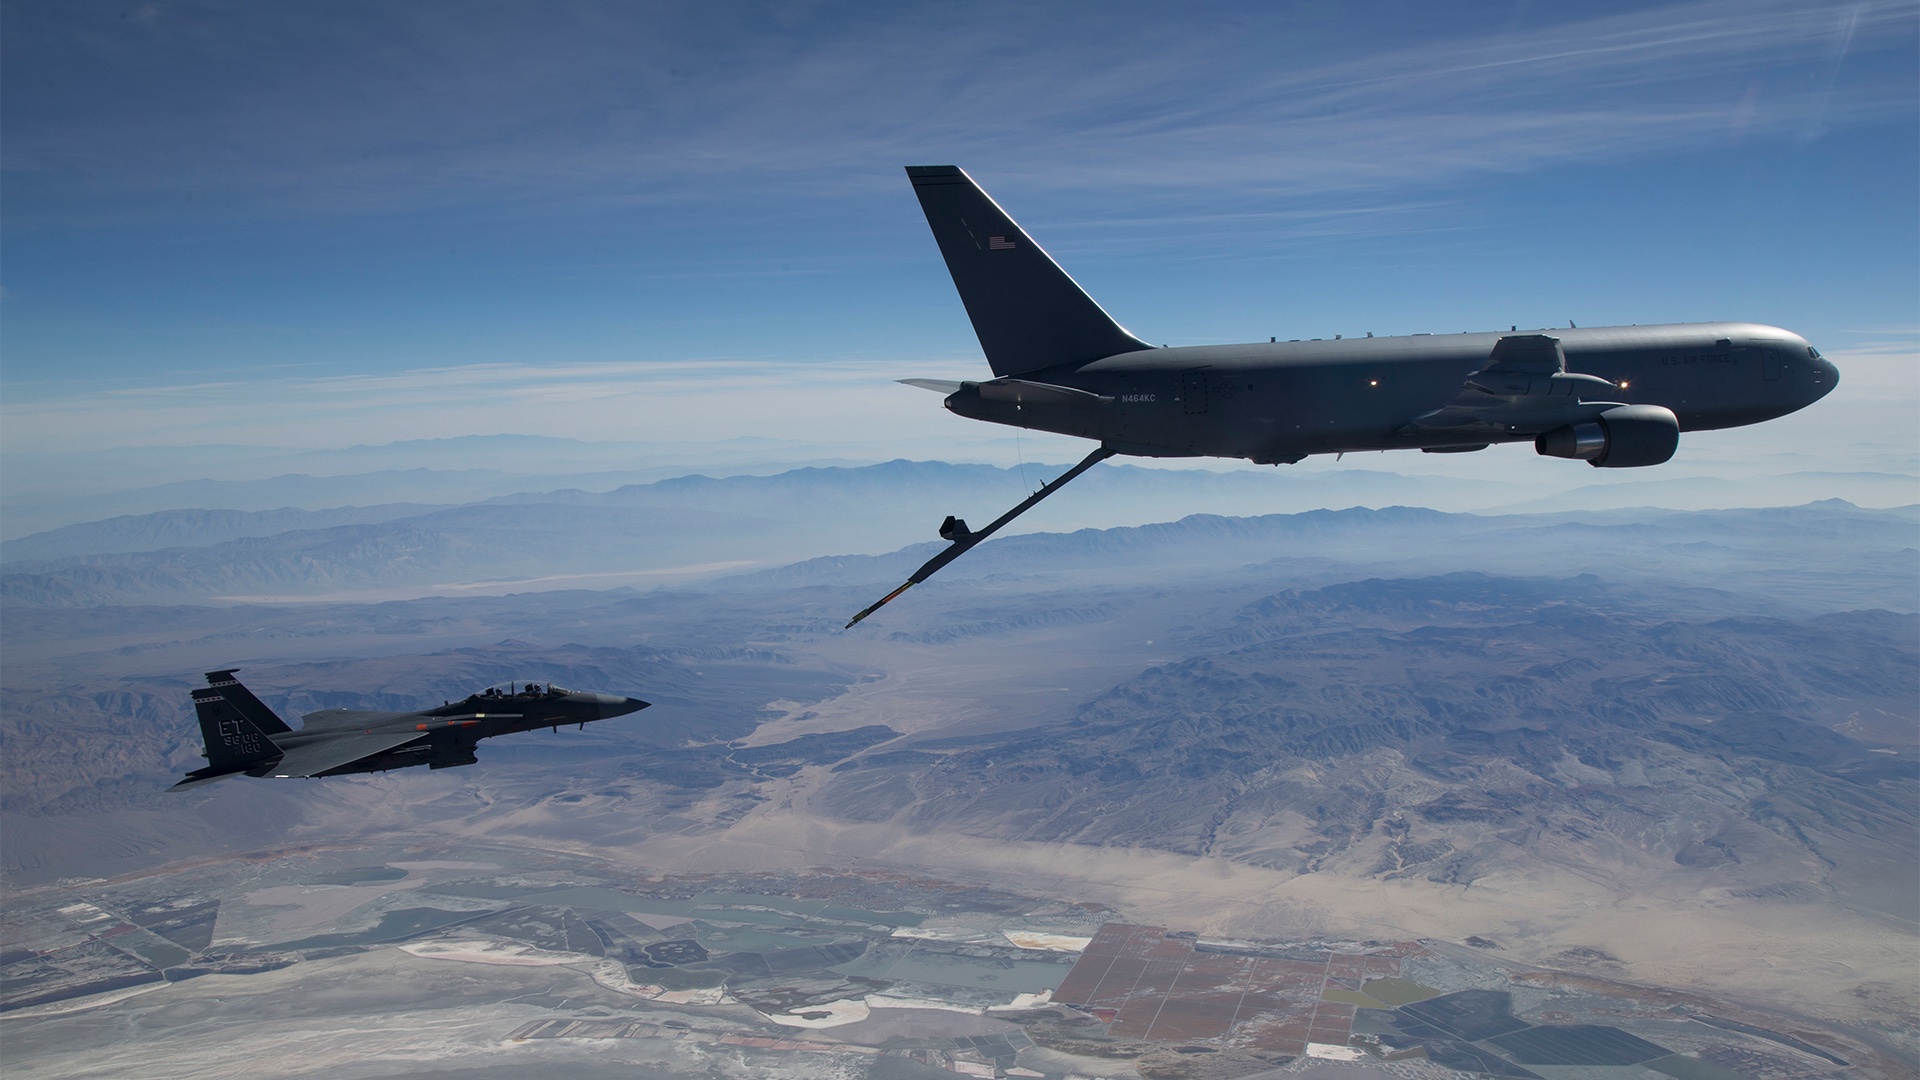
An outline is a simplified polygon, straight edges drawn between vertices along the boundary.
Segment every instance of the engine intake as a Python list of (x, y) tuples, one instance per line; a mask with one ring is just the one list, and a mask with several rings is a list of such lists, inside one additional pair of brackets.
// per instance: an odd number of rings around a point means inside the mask
[(1641, 467), (1661, 464), (1671, 459), (1678, 446), (1678, 418), (1667, 408), (1650, 405), (1624, 405), (1607, 410), (1593, 420), (1560, 427), (1541, 434), (1534, 442), (1539, 455), (1584, 460), (1596, 467)]

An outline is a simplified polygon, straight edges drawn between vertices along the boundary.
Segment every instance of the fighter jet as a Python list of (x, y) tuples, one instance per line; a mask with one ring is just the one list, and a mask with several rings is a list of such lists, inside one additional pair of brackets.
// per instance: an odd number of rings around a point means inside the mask
[(945, 164), (906, 169), (994, 376), (980, 381), (901, 380), (943, 394), (947, 410), (971, 419), (1092, 439), (1099, 444), (1079, 463), (981, 531), (949, 516), (938, 531), (951, 544), (894, 591), (854, 617), (848, 628), (950, 562), (1095, 464), (1112, 456), (1243, 458), (1257, 463), (1291, 464), (1313, 455), (1402, 448), (1449, 454), (1482, 450), (1495, 443), (1532, 442), (1538, 453), (1610, 468), (1653, 466), (1671, 459), (1681, 433), (1759, 423), (1803, 408), (1834, 389), (1838, 372), (1804, 338), (1773, 326), (1735, 322), (1470, 333), (1157, 348), (1120, 326), (960, 168)]
[(475, 764), (478, 739), (509, 733), (572, 725), (624, 715), (649, 707), (647, 701), (605, 694), (568, 691), (552, 685), (512, 684), (504, 691), (494, 687), (438, 708), (406, 713), (329, 709), (305, 714), (302, 729), (294, 730), (233, 676), (238, 668), (205, 673), (209, 686), (192, 692), (209, 765), (189, 773), (170, 791), (236, 774), (280, 778), (330, 776), (387, 770), (425, 764), (434, 769)]

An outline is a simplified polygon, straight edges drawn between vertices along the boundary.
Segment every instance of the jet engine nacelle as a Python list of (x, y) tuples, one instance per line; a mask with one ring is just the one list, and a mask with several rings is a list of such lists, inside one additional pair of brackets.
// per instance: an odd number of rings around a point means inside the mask
[(1638, 467), (1658, 465), (1668, 461), (1677, 450), (1679, 430), (1677, 416), (1665, 407), (1650, 405), (1624, 405), (1604, 411), (1595, 420), (1568, 425), (1543, 433), (1534, 441), (1539, 455), (1585, 460), (1595, 467)]
[(443, 736), (430, 740), (431, 754), (428, 763), (433, 770), (477, 764), (476, 745), (474, 740)]

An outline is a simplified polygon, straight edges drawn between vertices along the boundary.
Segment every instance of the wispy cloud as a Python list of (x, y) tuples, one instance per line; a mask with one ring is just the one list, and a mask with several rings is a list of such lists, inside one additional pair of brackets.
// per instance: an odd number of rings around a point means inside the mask
[[(0, 46), (11, 297), (2, 447), (223, 441), (317, 446), (480, 431), (703, 438), (765, 431), (824, 439), (867, 430), (908, 450), (935, 423), (956, 438), (969, 429), (891, 378), (968, 374), (978, 358), (948, 364), (744, 362), (446, 365), (444, 361), (540, 355), (631, 356), (637, 339), (664, 355), (857, 355), (859, 343), (801, 341), (810, 326), (874, 324), (873, 340), (971, 344), (897, 170), (903, 162), (958, 161), (1070, 253), (1150, 244), (1189, 267), (1315, 238), (1476, 228), (1470, 182), (1583, 163), (1641, 162), (1708, 147), (1725, 156), (1915, 114), (1915, 3), (1706, 0), (1598, 14), (1562, 7), (1278, 4), (973, 5), (363, 2), (311, 5), (172, 0), (125, 20), (92, 5), (8, 5)], [(885, 293), (887, 260), (909, 249), (924, 293)], [(393, 374), (314, 379), (287, 375), (289, 365), (406, 368)], [(136, 391), (103, 390), (109, 377), (192, 384)], [(210, 384), (186, 371), (249, 371), (246, 382)], [(893, 333), (877, 313), (889, 302), (917, 336)], [(441, 255), (477, 232), (484, 255)]]
[[(662, 7), (575, 5), (553, 9), (381, 4), (350, 18), (331, 8), (168, 5), (156, 21), (110, 26), (50, 17), (14, 27), (7, 42), (9, 170), (82, 177), (95, 186), (237, 196), (267, 212), (352, 212), (459, 202), (585, 200), (608, 203), (735, 197), (745, 187), (791, 199), (864, 197), (906, 160), (966, 160), (1031, 187), (1231, 190), (1297, 198), (1347, 195), (1579, 161), (1662, 154), (1703, 141), (1816, 131), (1912, 113), (1913, 4), (1775, 4), (1714, 0), (1485, 32), (1416, 26), (1420, 41), (1384, 39), (1359, 16), (1327, 26), (1315, 9), (1275, 5), (1229, 14), (1147, 6), (1036, 10), (1032, 5), (819, 7), (775, 20), (765, 9), (715, 8), (701, 16)], [(106, 85), (75, 89), (90, 74)]]
[(964, 377), (976, 364), (967, 360), (798, 364), (719, 360), (631, 363), (484, 364), (321, 378), (284, 378), (116, 389), (22, 401), (12, 394), (0, 407), (0, 451), (42, 453), (125, 446), (220, 443), (292, 447), (321, 447), (494, 432), (553, 435), (592, 440), (702, 443), (744, 436), (774, 436), (834, 447), (866, 444), (880, 457), (921, 448), (937, 454), (943, 429), (947, 446), (973, 441), (976, 426), (945, 414), (937, 396), (893, 383), (902, 377)]

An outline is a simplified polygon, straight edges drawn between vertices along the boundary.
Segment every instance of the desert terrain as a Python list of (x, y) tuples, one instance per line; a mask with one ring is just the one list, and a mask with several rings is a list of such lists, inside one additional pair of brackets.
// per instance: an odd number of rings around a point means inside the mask
[[(9, 569), (4, 699), (7, 1053), (49, 1076), (126, 1068), (94, 1052), (100, 1023), (149, 1031), (152, 1075), (258, 1072), (250, 1046), (310, 1044), (272, 1068), (372, 1076), (433, 1067), (473, 1076), (537, 1055), (572, 1070), (871, 1075), (998, 1069), (998, 1075), (1244, 1075), (1272, 1069), (1506, 1070), (1543, 1076), (1901, 1076), (1915, 1064), (1917, 644), (1914, 511), (1828, 502), (1778, 509), (1467, 514), (1400, 508), (1226, 517), (1010, 537), (985, 547), (851, 633), (840, 626), (932, 549), (719, 569), (643, 587), (500, 589), (369, 602), (331, 591), (279, 602), (206, 596), (196, 566), (264, 580), (286, 545), (260, 542), (258, 563), (167, 548), (160, 562)], [(180, 794), (164, 789), (199, 760), (188, 693), (204, 671), (230, 667), (284, 716), (326, 707), (419, 708), (515, 678), (646, 697), (655, 707), (634, 717), (483, 742), (476, 767), (301, 781), (232, 779)], [(1222, 959), (1184, 970), (1256, 980), (1262, 955), (1300, 956), (1319, 975), (1199, 1040), (1136, 1019), (1143, 1004), (1052, 999), (1091, 942), (1129, 929)], [(1541, 1063), (1534, 1036), (1442, 1037), (1366, 991), (1376, 977), (1416, 995), (1500, 994), (1495, 1027), (1613, 1029), (1633, 1062)], [(936, 927), (926, 971), (903, 959), (911, 924)], [(1340, 974), (1341, 957), (1391, 956), (1398, 974)], [(988, 983), (965, 972), (980, 964), (1023, 976)]]

